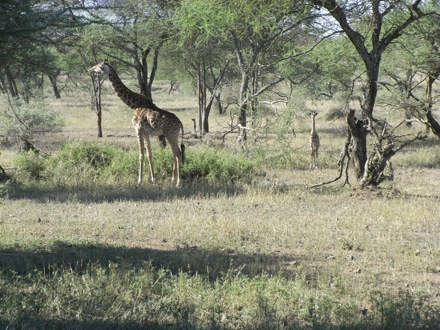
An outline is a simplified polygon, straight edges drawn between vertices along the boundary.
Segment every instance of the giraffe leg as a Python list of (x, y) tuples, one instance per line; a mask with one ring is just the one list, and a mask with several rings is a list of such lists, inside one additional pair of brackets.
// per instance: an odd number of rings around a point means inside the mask
[(312, 149), (311, 154), (310, 169), (316, 169), (318, 167), (317, 162), (317, 153), (316, 149)]
[(147, 156), (149, 164), (151, 177), (151, 181), (154, 183), (155, 182), (155, 178), (153, 166), (152, 161), (152, 153), (150, 139), (148, 135), (146, 135), (145, 138), (146, 143), (147, 147), (146, 149), (147, 151)]
[(169, 140), (170, 145), (172, 149), (173, 157), (173, 169), (172, 182), (177, 181), (176, 186), (180, 185), (181, 168), (182, 158), (182, 154), (180, 148), (179, 148), (177, 139), (175, 140)]
[(139, 165), (138, 180), (138, 184), (139, 186), (142, 181), (142, 177), (144, 160), (145, 148), (144, 142), (144, 138), (142, 132), (139, 130), (137, 130), (138, 141), (139, 149)]
[(315, 161), (315, 166), (318, 170), (318, 150), (316, 150)]

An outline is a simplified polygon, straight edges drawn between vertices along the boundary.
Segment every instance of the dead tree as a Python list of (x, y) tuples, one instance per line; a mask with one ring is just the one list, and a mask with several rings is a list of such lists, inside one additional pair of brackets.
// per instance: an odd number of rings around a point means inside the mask
[[(375, 138), (372, 148), (369, 153), (365, 165), (365, 170), (362, 179), (360, 180), (361, 186), (377, 186), (385, 180), (388, 179), (393, 179), (393, 168), (390, 160), (395, 154), (407, 146), (418, 140), (424, 140), (428, 137), (419, 133), (415, 137), (409, 138), (405, 136), (396, 134), (396, 129), (407, 121), (403, 121), (395, 127), (391, 127), (386, 121), (370, 121), (369, 130)], [(390, 173), (386, 176), (385, 171), (386, 167), (388, 167)]]
[[(404, 135), (398, 135), (395, 131), (407, 121), (403, 121), (394, 127), (388, 124), (385, 120), (381, 121), (377, 120), (372, 117), (366, 120), (358, 120), (356, 119), (354, 110), (350, 110), (345, 118), (348, 126), (347, 139), (338, 163), (339, 169), (339, 174), (335, 179), (309, 186), (313, 188), (332, 183), (340, 180), (345, 169), (345, 180), (344, 185), (349, 184), (348, 179), (348, 171), (350, 162), (354, 165), (356, 175), (361, 187), (372, 186), (377, 186), (385, 180), (393, 180), (394, 177), (391, 159), (395, 154), (414, 142), (420, 140), (426, 140), (426, 136), (419, 134), (414, 137), (410, 138)], [(365, 140), (368, 132), (374, 139), (371, 149), (366, 158), (360, 157), (355, 151), (367, 147), (359, 142)], [(384, 173), (388, 167), (390, 173)]]

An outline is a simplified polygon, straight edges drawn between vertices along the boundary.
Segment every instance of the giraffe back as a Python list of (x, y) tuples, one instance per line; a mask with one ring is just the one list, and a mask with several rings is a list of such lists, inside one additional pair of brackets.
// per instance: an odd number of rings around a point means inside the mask
[(180, 133), (183, 127), (182, 123), (176, 115), (172, 113), (158, 108), (154, 109), (149, 107), (147, 108), (136, 108), (133, 119), (133, 125), (144, 131), (147, 134), (153, 136), (163, 135), (169, 139), (178, 139)]

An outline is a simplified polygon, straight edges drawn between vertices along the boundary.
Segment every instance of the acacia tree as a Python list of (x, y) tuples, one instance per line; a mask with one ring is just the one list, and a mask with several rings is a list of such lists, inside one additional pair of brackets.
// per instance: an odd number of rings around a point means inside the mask
[(219, 90), (222, 83), (223, 78), (231, 60), (231, 44), (224, 41), (222, 37), (213, 35), (208, 38), (201, 37), (199, 29), (193, 27), (196, 18), (189, 19), (188, 15), (191, 11), (184, 5), (194, 5), (188, 2), (178, 9), (173, 18), (173, 26), (176, 33), (174, 33), (175, 37), (168, 42), (168, 48), (173, 50), (168, 55), (167, 59), (174, 70), (181, 70), (194, 81), (198, 100), (198, 122), (200, 137), (202, 137), (209, 132), (209, 117), (215, 97), (220, 102)]
[[(284, 77), (270, 78), (263, 86), (258, 78), (271, 71), (284, 58), (274, 58), (275, 52), (270, 56), (264, 57), (277, 43), (286, 41), (285, 35), (293, 35), (294, 29), (300, 29), (304, 14), (309, 12), (304, 9), (302, 1), (274, 1), (269, 3), (260, 1), (225, 1), (183, 0), (179, 8), (178, 15), (182, 24), (179, 25), (180, 31), (185, 35), (193, 35), (196, 30), (198, 42), (208, 42), (213, 38), (220, 40), (233, 50), (240, 73), (241, 81), (238, 96), (240, 111), (239, 119), (241, 127), (246, 127), (247, 121), (248, 109), (255, 111), (259, 96), (273, 86), (282, 81)], [(246, 138), (245, 130), (242, 134), (244, 140)]]
[[(433, 112), (433, 108), (439, 99), (433, 92), (433, 88), (440, 78), (440, 15), (431, 15), (426, 19), (413, 26), (402, 36), (401, 41), (395, 45), (394, 50), (400, 52), (402, 60), (401, 65), (403, 74), (391, 72), (387, 70), (388, 76), (396, 83), (399, 97), (397, 105), (404, 108), (409, 119), (412, 117), (423, 123), (440, 139), (440, 124), (434, 117)], [(412, 47), (408, 47), (409, 43)]]
[[(88, 1), (86, 6), (84, 2), (73, 0), (67, 0), (60, 2), (33, 0), (2, 0), (0, 4), (0, 77), (1, 91), (6, 94), (4, 104), (7, 110), (1, 112), (0, 129), (6, 132), (5, 136), (9, 139), (14, 140), (25, 149), (33, 148), (31, 141), (36, 134), (58, 131), (61, 127), (62, 123), (56, 112), (46, 108), (43, 103), (37, 101), (30, 104), (23, 104), (22, 100), (28, 102), (33, 94), (32, 90), (38, 90), (43, 81), (43, 75), (47, 75), (55, 79), (58, 72), (56, 61), (57, 57), (55, 45), (62, 41), (69, 29), (81, 26), (88, 23), (88, 19), (85, 19), (84, 14), (96, 1)], [(56, 85), (52, 85), (55, 93), (59, 92)]]
[[(89, 23), (89, 19), (84, 16), (85, 12), (91, 8), (98, 8), (96, 1), (80, 2), (73, 0), (67, 0), (60, 2), (33, 0), (3, 0), (0, 4), (0, 81), (3, 91), (8, 91), (12, 97), (19, 97), (19, 94), (24, 94), (24, 99), (30, 96), (25, 91), (31, 82), (37, 86), (41, 83), (40, 74), (45, 74), (53, 81), (58, 71), (54, 66), (56, 57), (52, 50), (56, 45), (61, 43), (66, 35), (66, 31)], [(57, 86), (53, 85), (55, 95)], [(19, 84), (20, 79), (26, 83)]]
[(101, 25), (95, 33), (96, 47), (98, 47), (105, 57), (116, 60), (135, 70), (140, 93), (146, 96), (152, 100), (152, 87), (158, 68), (160, 50), (169, 37), (169, 30), (170, 28), (168, 20), (174, 6), (172, 2), (161, 0), (146, 0), (114, 1), (106, 0), (107, 6), (105, 9), (92, 13), (93, 17), (101, 22)]
[[(424, 9), (421, 0), (409, 1), (389, 1), (377, 0), (367, 1), (323, 0), (312, 0), (317, 9), (325, 8), (351, 42), (365, 67), (366, 73), (366, 82), (363, 87), (363, 96), (361, 100), (362, 118), (355, 118), (354, 110), (349, 112), (346, 119), (349, 128), (350, 142), (348, 150), (349, 156), (353, 161), (357, 178), (361, 180), (362, 185), (377, 185), (385, 179), (383, 172), (390, 159), (395, 153), (418, 137), (410, 141), (404, 141), (397, 146), (394, 145), (392, 130), (386, 122), (376, 119), (374, 115), (374, 108), (377, 100), (379, 74), (382, 57), (385, 51), (410, 25), (428, 15)], [(376, 141), (371, 152), (367, 153), (367, 127), (373, 134)], [(363, 32), (357, 28), (356, 23), (359, 23), (358, 17), (368, 20), (369, 26), (368, 32)]]

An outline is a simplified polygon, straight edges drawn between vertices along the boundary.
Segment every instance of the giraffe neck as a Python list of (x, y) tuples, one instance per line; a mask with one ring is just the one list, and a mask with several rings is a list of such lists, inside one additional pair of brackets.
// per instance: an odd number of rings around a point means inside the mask
[(312, 133), (316, 131), (315, 128), (315, 118), (316, 117), (312, 116)]
[(113, 68), (111, 68), (108, 77), (112, 84), (112, 87), (116, 95), (127, 105), (132, 109), (150, 107), (153, 103), (151, 99), (141, 94), (136, 93), (129, 89), (121, 80)]

